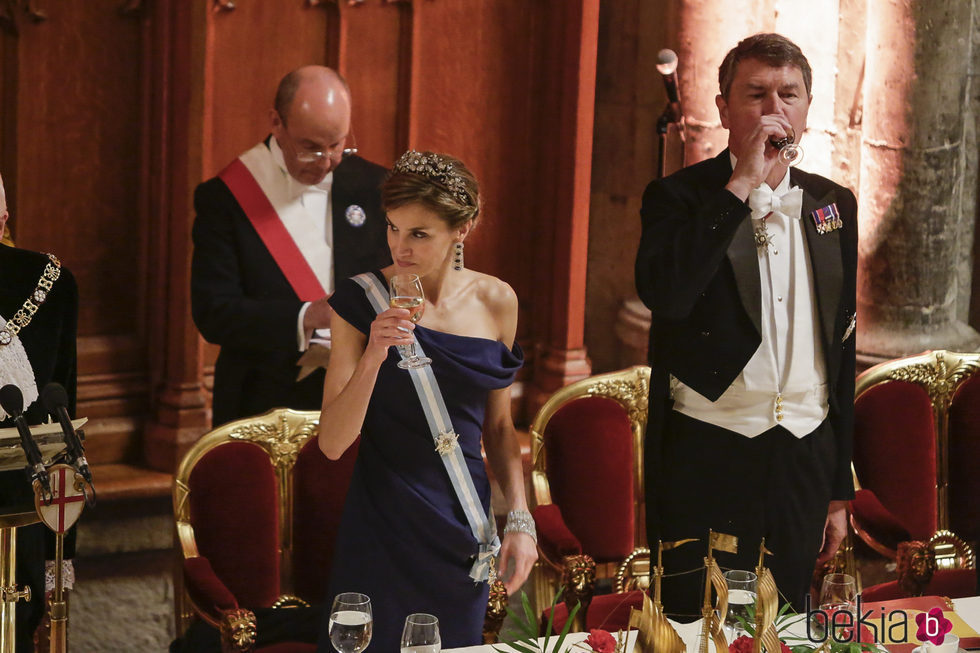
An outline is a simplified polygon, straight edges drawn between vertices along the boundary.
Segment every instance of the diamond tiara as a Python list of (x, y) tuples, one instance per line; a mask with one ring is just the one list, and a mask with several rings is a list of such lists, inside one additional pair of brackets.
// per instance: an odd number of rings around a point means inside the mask
[(463, 178), (455, 171), (453, 162), (444, 160), (442, 156), (434, 153), (409, 150), (402, 155), (393, 166), (393, 173), (409, 173), (425, 177), (443, 186), (456, 199), (462, 204), (468, 206), (472, 203)]

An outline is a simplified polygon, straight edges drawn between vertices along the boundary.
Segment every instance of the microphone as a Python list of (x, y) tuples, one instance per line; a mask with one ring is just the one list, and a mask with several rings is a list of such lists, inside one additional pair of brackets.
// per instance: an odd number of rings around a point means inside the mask
[(678, 58), (675, 52), (666, 48), (659, 51), (658, 56), (657, 69), (662, 75), (668, 99), (669, 107), (669, 114), (670, 122), (679, 122), (681, 117), (680, 101), (676, 71), (678, 63)]
[(51, 498), (51, 493), (48, 475), (43, 463), (43, 458), (37, 445), (32, 438), (29, 427), (23, 415), (23, 394), (17, 386), (10, 384), (0, 387), (0, 404), (5, 412), (12, 416), (21, 441), (21, 445), (27, 459), (29, 468), (33, 470), (31, 477), (32, 482), (39, 482), (43, 490), (44, 495), (49, 502)]
[(62, 429), (67, 450), (67, 460), (90, 485), (92, 482), (91, 473), (85, 455), (85, 451), (80, 439), (73, 426), (67, 411), (68, 398), (67, 393), (62, 385), (56, 382), (51, 382), (44, 387), (41, 393), (42, 404), (47, 412), (58, 421)]

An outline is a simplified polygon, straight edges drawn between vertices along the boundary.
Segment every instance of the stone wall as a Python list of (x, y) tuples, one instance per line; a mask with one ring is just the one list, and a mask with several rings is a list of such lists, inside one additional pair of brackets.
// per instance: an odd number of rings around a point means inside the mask
[[(814, 67), (813, 97), (802, 168), (825, 175), (855, 190), (861, 204), (863, 316), (859, 312), (858, 345), (870, 361), (931, 348), (974, 348), (980, 317), (980, 267), (975, 260), (974, 232), (978, 217), (978, 133), (980, 97), (976, 76), (980, 68), (980, 0), (919, 3), (908, 0), (815, 0), (804, 4), (787, 0), (748, 0), (735, 3), (656, 0), (650, 2), (606, 0), (601, 4), (587, 300), (586, 343), (595, 374), (644, 360), (636, 346), (643, 328), (620, 321), (619, 331), (630, 331), (627, 344), (617, 334), (617, 317), (634, 294), (633, 261), (640, 233), (639, 210), (643, 190), (656, 171), (657, 149), (655, 123), (666, 102), (662, 79), (655, 69), (657, 50), (668, 46), (681, 54), (679, 73), (687, 130), (687, 163), (705, 158), (724, 148), (713, 104), (709, 63), (751, 31), (774, 30), (798, 41)], [(919, 333), (909, 337), (899, 322), (917, 322)], [(628, 321), (636, 322), (636, 305), (627, 305)], [(907, 122), (893, 122), (896, 113)]]

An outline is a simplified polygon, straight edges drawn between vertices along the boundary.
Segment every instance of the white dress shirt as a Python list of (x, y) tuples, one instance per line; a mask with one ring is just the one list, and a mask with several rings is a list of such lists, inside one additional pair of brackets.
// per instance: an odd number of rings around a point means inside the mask
[(825, 363), (819, 333), (812, 269), (801, 222), (802, 188), (791, 188), (788, 171), (774, 191), (765, 183), (750, 193), (749, 200), (754, 232), (768, 235), (768, 244), (757, 246), (761, 289), (761, 344), (739, 375), (714, 403), (671, 376), (671, 387), (675, 410), (696, 419), (722, 427), (748, 437), (754, 437), (779, 424), (799, 439), (812, 432), (826, 417), (829, 410)]
[[(310, 186), (302, 184), (290, 175), (284, 161), (283, 154), (276, 138), (271, 136), (269, 146), (273, 160), (280, 168), (289, 186), (289, 197), (299, 198), (305, 209), (313, 217), (315, 231), (325, 241), (332, 260), (333, 241), (332, 228), (332, 211), (331, 192), (333, 177), (332, 171), (318, 184)], [(297, 323), (297, 339), (299, 352), (308, 349), (313, 332), (303, 328), (304, 316), (311, 302), (305, 302), (299, 311)], [(335, 282), (331, 259), (329, 267), (331, 271), (328, 287), (324, 289), (328, 295), (332, 293)], [(329, 329), (320, 329), (318, 334), (329, 340)]]

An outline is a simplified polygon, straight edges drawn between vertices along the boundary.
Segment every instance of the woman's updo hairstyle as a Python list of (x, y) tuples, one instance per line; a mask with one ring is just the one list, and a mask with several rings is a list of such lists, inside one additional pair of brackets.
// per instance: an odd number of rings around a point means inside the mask
[(480, 214), (480, 202), (478, 184), (472, 172), (457, 157), (425, 151), (409, 150), (397, 160), (381, 189), (383, 210), (387, 211), (414, 203), (420, 204), (436, 213), (452, 229), (460, 227), (469, 221), (475, 221)]

